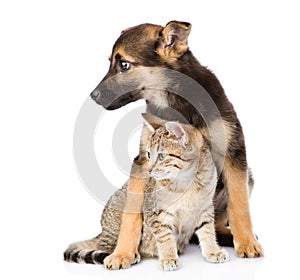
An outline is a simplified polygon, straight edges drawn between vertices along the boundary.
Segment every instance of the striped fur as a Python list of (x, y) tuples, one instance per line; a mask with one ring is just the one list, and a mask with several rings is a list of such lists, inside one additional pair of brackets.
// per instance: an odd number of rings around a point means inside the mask
[[(156, 126), (151, 123), (152, 117), (147, 115), (143, 116), (148, 120), (147, 126), (153, 131), (145, 148), (145, 155), (148, 159), (148, 171), (149, 177), (146, 184), (144, 205), (142, 238), (139, 248), (139, 255), (135, 255), (135, 262), (139, 262), (141, 257), (158, 257), (160, 266), (163, 270), (174, 270), (180, 267), (178, 253), (182, 252), (194, 233), (196, 234), (200, 243), (203, 255), (208, 262), (222, 262), (227, 260), (227, 252), (219, 247), (216, 241), (214, 222), (214, 209), (213, 200), (217, 182), (217, 172), (209, 149), (199, 131), (191, 126), (160, 120), (160, 125)], [(103, 263), (104, 258), (113, 252), (116, 246), (120, 228), (122, 211), (127, 195), (127, 184), (122, 189), (117, 191), (109, 200), (103, 212), (101, 221), (102, 229), (101, 234), (90, 240), (71, 244), (64, 254), (65, 260), (71, 262), (97, 264)]]

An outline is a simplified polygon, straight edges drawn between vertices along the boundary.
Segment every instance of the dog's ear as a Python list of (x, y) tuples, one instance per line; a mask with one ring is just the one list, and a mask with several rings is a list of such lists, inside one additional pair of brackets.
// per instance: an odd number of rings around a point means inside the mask
[(186, 22), (170, 21), (161, 32), (156, 51), (161, 57), (163, 59), (170, 62), (175, 59), (175, 60), (182, 56), (186, 52), (188, 48), (188, 37), (191, 30), (192, 25)]

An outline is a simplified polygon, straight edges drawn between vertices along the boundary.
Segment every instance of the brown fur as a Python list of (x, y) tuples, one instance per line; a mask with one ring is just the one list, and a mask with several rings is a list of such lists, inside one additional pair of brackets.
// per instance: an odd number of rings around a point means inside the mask
[(122, 216), (122, 220), (120, 230), (120, 232), (118, 240), (117, 245), (113, 253), (104, 259), (104, 264), (106, 269), (114, 270), (122, 268), (128, 268), (132, 264), (136, 262), (136, 257), (138, 253), (138, 248), (141, 238), (142, 218), (142, 214), (124, 212)]
[[(157, 52), (162, 60), (163, 60), (167, 63), (176, 65), (176, 62), (179, 57), (186, 52), (188, 48), (187, 39), (189, 34), (191, 30), (191, 24), (182, 22), (178, 23), (171, 23), (161, 32), (162, 36), (162, 40), (159, 40), (158, 45)], [(167, 47), (175, 43), (177, 40), (176, 48), (171, 48)]]
[[(95, 264), (104, 263), (106, 269), (114, 269), (127, 268), (133, 263), (137, 263), (143, 258), (159, 257), (159, 266), (164, 270), (174, 270), (180, 268), (180, 261), (178, 253), (183, 253), (193, 234), (197, 235), (197, 242), (201, 247), (202, 255), (207, 261), (217, 263), (226, 261), (228, 257), (227, 252), (219, 247), (216, 238), (214, 220), (214, 206), (213, 199), (217, 185), (218, 175), (211, 151), (199, 130), (190, 125), (182, 124), (172, 121), (165, 121), (160, 119), (156, 122), (158, 118), (147, 114), (143, 114), (146, 122), (146, 126), (152, 134), (144, 144), (147, 154), (147, 176), (146, 180), (132, 176), (122, 189), (116, 191), (111, 197), (105, 206), (101, 219), (102, 232), (96, 237), (89, 240), (72, 243), (64, 253), (65, 260), (70, 262)], [(139, 224), (142, 220), (139, 216), (141, 212), (139, 194), (145, 188), (146, 195), (143, 205), (143, 224)], [(134, 192), (127, 192), (130, 184)], [(142, 235), (140, 230), (141, 226), (143, 230)], [(129, 231), (129, 236), (125, 233)], [(138, 248), (134, 247), (139, 244)]]
[[(170, 92), (153, 93), (141, 86), (138, 90), (130, 92), (112, 102), (107, 102), (112, 99), (113, 92), (109, 84), (103, 86), (109, 77), (113, 77), (124, 70), (120, 66), (123, 60), (130, 63), (129, 73), (136, 68), (145, 67), (162, 67), (172, 69), (187, 75), (199, 83), (209, 94), (220, 112), (226, 131), (227, 147), (224, 167), (216, 163), (220, 170), (220, 185), (224, 189), (216, 192), (216, 197), (221, 197), (224, 201), (218, 202), (221, 208), (216, 209), (216, 226), (223, 233), (233, 233), (235, 249), (240, 257), (260, 257), (264, 252), (253, 233), (249, 210), (249, 182), (253, 182), (249, 176), (243, 130), (232, 105), (227, 98), (221, 85), (216, 76), (208, 69), (200, 64), (188, 48), (187, 39), (192, 25), (187, 23), (172, 21), (164, 27), (151, 24), (144, 24), (125, 30), (116, 42), (112, 51), (110, 68), (103, 80), (91, 95), (96, 102), (110, 110), (115, 109), (142, 98), (147, 99), (147, 111), (164, 119), (170, 119), (174, 118), (162, 104), (167, 101), (169, 107), (173, 108), (184, 116), (186, 120), (201, 131), (205, 135), (210, 124), (205, 123), (201, 116), (194, 107), (183, 98)], [(141, 228), (140, 216), (124, 214), (122, 220), (122, 228), (118, 243), (121, 244), (110, 257), (105, 260), (106, 265), (114, 264), (115, 268), (128, 267), (128, 263), (123, 263), (123, 259), (134, 259), (135, 249), (138, 245), (138, 239)], [(144, 166), (141, 160), (144, 154), (142, 135), (140, 152), (139, 156), (141, 163), (132, 169), (134, 176), (145, 178)], [(137, 81), (131, 80), (127, 83), (142, 83), (137, 76)], [(129, 190), (136, 189), (131, 184), (134, 180), (130, 180)], [(140, 184), (138, 193), (142, 194), (144, 189)], [(226, 226), (228, 222), (229, 217), (230, 231)], [(129, 235), (132, 242), (126, 243)], [(209, 134), (206, 141), (210, 142)]]

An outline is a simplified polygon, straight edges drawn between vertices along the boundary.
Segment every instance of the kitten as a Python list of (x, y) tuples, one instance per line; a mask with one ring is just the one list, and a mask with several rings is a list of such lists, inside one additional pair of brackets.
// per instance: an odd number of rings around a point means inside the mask
[[(214, 222), (214, 212), (213, 199), (217, 182), (217, 173), (210, 150), (199, 131), (190, 125), (185, 125), (175, 122), (165, 121), (148, 114), (143, 114), (147, 127), (152, 131), (144, 154), (148, 161), (148, 181), (146, 185), (143, 209), (143, 231), (139, 251), (141, 257), (159, 257), (160, 267), (164, 270), (174, 270), (180, 268), (178, 253), (182, 253), (194, 232), (199, 240), (202, 250), (202, 254), (208, 262), (225, 262), (228, 258), (227, 252), (219, 247), (216, 241)], [(125, 203), (127, 193), (126, 185), (112, 196), (105, 207), (101, 218), (102, 233), (91, 240), (71, 244), (64, 254), (65, 260), (81, 263), (103, 263), (103, 258), (112, 253), (117, 243), (120, 227), (122, 211)], [(140, 262), (140, 256), (136, 255), (136, 262)]]

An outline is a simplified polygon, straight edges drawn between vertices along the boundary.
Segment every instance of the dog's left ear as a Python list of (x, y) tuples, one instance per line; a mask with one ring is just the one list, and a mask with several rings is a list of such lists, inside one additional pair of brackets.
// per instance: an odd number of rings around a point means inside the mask
[(162, 31), (158, 43), (156, 51), (164, 60), (169, 61), (175, 60), (182, 56), (186, 52), (188, 48), (188, 37), (191, 30), (192, 25), (186, 22), (170, 21), (165, 27)]

